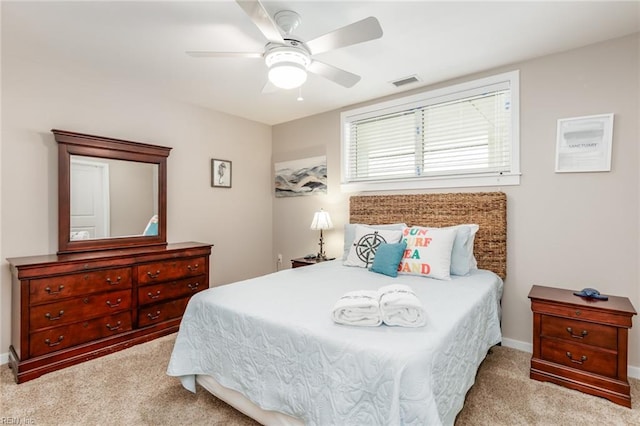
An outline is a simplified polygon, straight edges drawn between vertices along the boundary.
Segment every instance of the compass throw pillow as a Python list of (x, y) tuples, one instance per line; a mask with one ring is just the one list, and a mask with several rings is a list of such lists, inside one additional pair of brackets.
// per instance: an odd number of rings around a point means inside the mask
[(355, 236), (346, 260), (344, 261), (344, 265), (368, 268), (372, 265), (376, 252), (381, 243), (398, 243), (402, 237), (402, 230), (385, 230), (372, 228), (370, 227), (357, 225), (355, 229)]

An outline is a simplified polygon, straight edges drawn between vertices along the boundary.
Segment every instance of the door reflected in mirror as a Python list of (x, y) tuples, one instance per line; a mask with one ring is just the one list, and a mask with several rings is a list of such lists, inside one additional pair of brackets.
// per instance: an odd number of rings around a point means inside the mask
[(115, 159), (70, 155), (70, 241), (136, 236), (158, 236), (158, 164)]

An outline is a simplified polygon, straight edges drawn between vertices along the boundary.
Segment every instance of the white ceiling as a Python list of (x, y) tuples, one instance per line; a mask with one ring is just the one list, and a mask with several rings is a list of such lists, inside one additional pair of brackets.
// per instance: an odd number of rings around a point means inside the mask
[[(614, 2), (535, 2), (327, 1), (263, 1), (264, 6), (272, 15), (279, 10), (295, 10), (303, 19), (295, 34), (303, 40), (308, 40), (369, 16), (377, 17), (385, 33), (380, 39), (317, 55), (316, 59), (362, 76), (362, 81), (348, 89), (312, 74), (302, 88), (303, 101), (297, 101), (298, 90), (262, 94), (266, 78), (266, 67), (261, 59), (231, 58), (192, 58), (184, 53), (190, 50), (232, 51), (262, 51), (266, 42), (263, 35), (233, 0), (223, 1), (120, 1), (16, 2), (2, 1), (2, 58), (15, 55), (56, 67), (62, 63), (160, 95), (269, 124), (276, 124), (480, 71), (582, 46), (640, 31), (640, 1)], [(421, 81), (398, 89), (389, 82), (415, 74)]]

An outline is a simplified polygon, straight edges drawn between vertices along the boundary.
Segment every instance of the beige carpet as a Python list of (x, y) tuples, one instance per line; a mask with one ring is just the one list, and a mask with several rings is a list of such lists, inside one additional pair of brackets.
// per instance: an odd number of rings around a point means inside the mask
[[(14, 384), (11, 372), (5, 364), (0, 371), (0, 424), (43, 425), (160, 425), (174, 424), (197, 425), (256, 425), (256, 423), (201, 389), (195, 395), (183, 389), (177, 379), (166, 376), (165, 371), (175, 336), (172, 335), (50, 374), (20, 385)], [(455, 425), (640, 425), (640, 381), (632, 380), (633, 410), (624, 408), (604, 400), (554, 385), (530, 380), (528, 376), (530, 354), (503, 347), (495, 347), (481, 366), (475, 384), (467, 396), (465, 405)]]

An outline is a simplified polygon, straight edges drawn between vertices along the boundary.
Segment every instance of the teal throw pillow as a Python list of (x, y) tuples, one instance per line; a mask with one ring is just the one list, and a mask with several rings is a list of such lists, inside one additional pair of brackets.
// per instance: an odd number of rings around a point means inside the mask
[(406, 246), (406, 242), (401, 242), (399, 243), (384, 243), (380, 244), (376, 251), (372, 266), (371, 271), (393, 277), (397, 277), (398, 273), (398, 267), (403, 256)]

